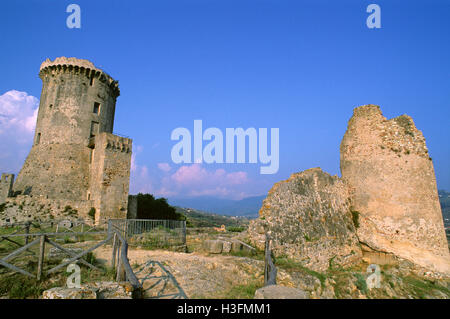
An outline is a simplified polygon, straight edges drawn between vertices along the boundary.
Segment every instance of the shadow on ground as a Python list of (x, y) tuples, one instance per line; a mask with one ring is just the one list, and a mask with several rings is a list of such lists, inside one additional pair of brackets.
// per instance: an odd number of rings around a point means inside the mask
[(151, 260), (135, 269), (135, 273), (143, 287), (144, 293), (144, 298), (149, 299), (187, 299), (187, 296), (174, 277), (160, 262)]

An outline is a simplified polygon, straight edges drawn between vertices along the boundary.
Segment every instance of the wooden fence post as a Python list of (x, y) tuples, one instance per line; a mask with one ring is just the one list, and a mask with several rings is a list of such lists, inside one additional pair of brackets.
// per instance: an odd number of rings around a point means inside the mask
[(187, 246), (187, 236), (186, 221), (183, 221), (183, 244)]
[(42, 276), (43, 266), (45, 251), (45, 243), (46, 237), (45, 235), (41, 235), (40, 238), (40, 245), (39, 256), (37, 274), (37, 279), (38, 281), (41, 280)]
[(116, 263), (117, 248), (118, 242), (117, 235), (115, 232), (113, 238), (112, 256), (112, 263), (111, 265), (112, 269), (115, 269), (116, 265)]
[(123, 256), (122, 252), (122, 248), (124, 244), (126, 245), (126, 243), (123, 243), (119, 240), (118, 239), (119, 246), (118, 244), (117, 262), (117, 266), (116, 281), (118, 282), (125, 281), (126, 279), (126, 273), (124, 265), (122, 260)]
[(84, 224), (85, 223), (81, 222), (81, 231), (80, 231), (81, 233), (78, 238), (78, 241), (82, 242), (80, 241), (84, 240), (84, 235), (82, 234), (84, 230)]
[(266, 232), (265, 245), (265, 256), (264, 277), (264, 286), (271, 285), (276, 285), (276, 282), (277, 270), (273, 262), (271, 253), (270, 244), (270, 237)]
[(29, 236), (28, 235), (30, 231), (30, 222), (27, 222), (25, 228), (25, 232), (27, 236), (25, 238), (25, 245), (28, 244), (29, 240)]

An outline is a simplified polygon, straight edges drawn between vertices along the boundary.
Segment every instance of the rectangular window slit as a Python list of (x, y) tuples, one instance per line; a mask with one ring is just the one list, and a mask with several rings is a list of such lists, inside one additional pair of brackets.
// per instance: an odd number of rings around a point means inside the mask
[(100, 110), (100, 103), (96, 102), (94, 102), (94, 106), (93, 111), (94, 114), (99, 114)]

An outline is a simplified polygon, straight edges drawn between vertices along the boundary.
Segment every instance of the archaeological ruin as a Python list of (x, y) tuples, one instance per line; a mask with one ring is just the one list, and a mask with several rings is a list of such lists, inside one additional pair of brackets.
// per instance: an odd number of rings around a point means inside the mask
[(259, 218), (251, 222), (249, 228), (249, 239), (256, 246), (263, 247), (265, 233), (269, 233), (273, 240), (273, 252), (279, 256), (287, 256), (319, 271), (335, 265), (346, 266), (364, 259), (370, 263), (387, 264), (399, 258), (411, 262), (419, 268), (450, 276), (450, 257), (439, 200), (434, 169), (422, 132), (417, 129), (411, 117), (404, 115), (388, 120), (383, 116), (379, 107), (374, 105), (364, 105), (355, 109), (340, 147), (340, 165), (342, 177), (331, 176), (317, 168), (294, 174), (287, 180), (275, 184), (264, 201), (259, 213)]
[(450, 255), (441, 212), (433, 163), (428, 151), (423, 134), (416, 127), (411, 117), (404, 115), (388, 120), (383, 116), (379, 106), (367, 105), (355, 109), (340, 147), (340, 162), (342, 178), (349, 188), (352, 211), (359, 212), (359, 225), (357, 232), (360, 242), (369, 250), (382, 251), (413, 261), (419, 265), (445, 273), (450, 273)]
[(132, 145), (132, 139), (113, 134), (116, 100), (120, 93), (117, 81), (87, 60), (61, 57), (52, 61), (48, 59), (41, 64), (39, 75), (43, 83), (33, 145), (16, 180), (13, 175), (2, 175), (0, 186), (0, 204), (4, 204), (3, 214), (0, 218), (0, 222), (16, 222), (40, 217), (44, 218), (55, 213), (94, 220), (96, 224), (110, 218), (126, 218), (127, 212)]

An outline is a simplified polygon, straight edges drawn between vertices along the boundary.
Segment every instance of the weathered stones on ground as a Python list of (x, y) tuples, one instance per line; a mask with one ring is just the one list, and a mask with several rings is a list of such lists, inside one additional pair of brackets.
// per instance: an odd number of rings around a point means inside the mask
[(106, 282), (96, 282), (83, 285), (79, 288), (68, 288), (60, 287), (52, 288), (43, 292), (42, 299), (132, 299), (132, 293), (133, 291), (131, 285), (128, 283)]
[[(223, 241), (222, 248), (222, 252), (227, 253), (231, 252), (232, 251), (233, 243), (228, 241)], [(236, 244), (235, 245), (236, 247)]]
[(204, 248), (210, 253), (217, 254), (222, 253), (223, 245), (223, 241), (219, 240), (205, 240), (203, 244)]
[[(322, 272), (314, 272), (302, 267), (287, 263), (277, 264), (278, 274), (276, 283), (282, 286), (298, 288), (308, 293), (310, 299), (324, 299), (405, 298), (450, 298), (450, 282), (444, 279), (422, 278), (409, 271), (409, 262), (401, 261), (396, 264), (381, 266), (381, 284), (380, 288), (369, 289), (366, 282), (367, 276), (367, 264), (362, 264), (343, 269), (338, 267)], [(206, 254), (198, 246), (198, 250), (188, 254), (157, 250), (148, 250), (130, 249), (128, 256), (132, 265), (143, 265), (150, 260), (160, 262), (175, 278), (186, 294), (188, 298), (230, 298), (240, 296), (245, 297), (240, 293), (236, 296), (237, 288), (243, 289), (257, 286), (261, 287), (264, 282), (264, 261), (247, 257), (218, 254)], [(96, 257), (100, 259), (107, 259), (111, 254), (110, 249), (101, 246), (96, 252)], [(146, 277), (144, 273), (137, 273), (138, 278)], [(140, 271), (139, 267), (134, 269)], [(233, 295), (228, 294), (232, 291)]]
[(91, 284), (85, 285), (96, 291), (97, 299), (132, 299), (133, 289), (132, 285), (128, 282), (123, 282), (119, 283), (115, 282), (98, 282)]
[(66, 288), (56, 287), (50, 289), (43, 292), (42, 299), (98, 299), (95, 291), (91, 289), (87, 288)]
[(255, 294), (254, 299), (309, 299), (309, 294), (301, 289), (276, 285), (270, 285), (256, 290)]
[(437, 190), (434, 168), (422, 132), (417, 129), (411, 117), (404, 115), (388, 120), (383, 116), (379, 107), (374, 105), (365, 105), (355, 109), (340, 147), (342, 178), (349, 187), (352, 211), (359, 216), (359, 225), (357, 232), (360, 241), (373, 250), (392, 254), (409, 260), (423, 267), (450, 275), (450, 257)]
[(91, 208), (90, 202), (76, 201), (50, 199), (43, 197), (35, 197), (24, 195), (17, 195), (17, 196), (7, 198), (4, 206), (0, 208), (0, 226), (7, 226), (12, 224), (28, 222), (50, 222), (63, 219), (74, 221), (81, 219), (85, 219), (86, 223), (90, 223), (91, 218), (80, 213)]
[(300, 173), (293, 174), (288, 180), (275, 184), (264, 201), (260, 213), (259, 219), (252, 221), (249, 227), (249, 239), (260, 249), (264, 249), (265, 233), (269, 233), (272, 239), (272, 250), (275, 256), (286, 256), (303, 264), (307, 267), (319, 271), (326, 270), (331, 264), (344, 266), (349, 265), (360, 260), (362, 254), (358, 241), (349, 205), (347, 188), (338, 177), (329, 175), (318, 168), (313, 168)]
[(242, 252), (248, 254), (252, 254), (256, 253), (256, 249), (241, 241), (236, 239), (231, 239), (219, 238), (217, 239), (205, 240), (203, 243), (203, 248), (208, 252), (213, 254), (228, 253), (232, 252), (235, 253)]

